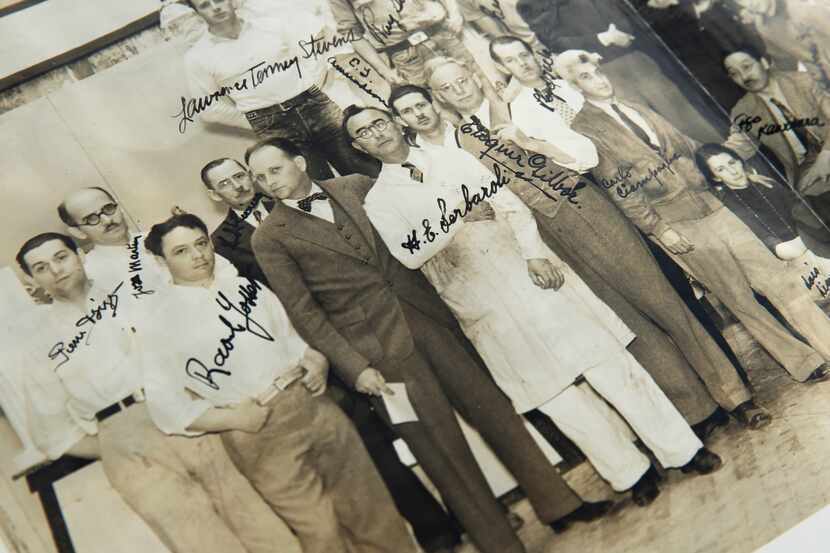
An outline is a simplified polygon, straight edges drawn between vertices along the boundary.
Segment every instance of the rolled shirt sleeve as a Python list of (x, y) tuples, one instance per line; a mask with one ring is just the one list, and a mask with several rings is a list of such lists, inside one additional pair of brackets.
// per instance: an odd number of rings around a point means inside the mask
[(60, 379), (47, 367), (32, 366), (25, 374), (23, 380), (25, 398), (26, 420), (29, 433), (36, 447), (51, 460), (58, 459), (88, 434), (76, 421), (69, 412), (68, 406), (70, 398)]

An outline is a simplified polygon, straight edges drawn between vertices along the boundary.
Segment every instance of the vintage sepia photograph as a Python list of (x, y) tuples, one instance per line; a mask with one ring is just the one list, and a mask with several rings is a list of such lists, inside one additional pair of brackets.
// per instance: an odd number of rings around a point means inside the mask
[(22, 0), (0, 0), (0, 194), (7, 213), (0, 223), (0, 348), (0, 553), (641, 553), (738, 553), (827, 550), (816, 514), (830, 504), (830, 483), (823, 477), (830, 452), (830, 146), (830, 5), (824, 0)]

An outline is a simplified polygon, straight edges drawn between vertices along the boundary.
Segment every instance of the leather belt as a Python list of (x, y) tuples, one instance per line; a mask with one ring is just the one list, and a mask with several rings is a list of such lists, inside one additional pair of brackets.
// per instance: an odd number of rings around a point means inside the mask
[(305, 373), (305, 369), (298, 367), (275, 379), (257, 398), (257, 402), (260, 406), (264, 406), (272, 399), (281, 392), (288, 388), (288, 386), (301, 379)]
[(143, 399), (137, 399), (135, 394), (131, 394), (120, 400), (99, 411), (95, 414), (95, 418), (100, 422), (126, 409), (135, 404), (143, 401)]
[[(444, 21), (442, 21), (432, 25), (421, 31), (416, 32), (411, 35), (405, 40), (390, 46), (385, 47), (382, 51), (391, 56), (412, 46), (415, 46), (423, 42), (437, 32), (443, 29), (444, 25)], [(417, 36), (426, 37), (426, 38), (417, 41), (412, 39)]]
[(313, 96), (317, 95), (321, 93), (320, 89), (315, 84), (308, 89), (297, 95), (281, 103), (277, 103), (267, 107), (249, 111), (245, 113), (246, 117), (249, 121), (252, 119), (275, 112), (279, 112), (284, 113), (290, 111), (309, 100)]

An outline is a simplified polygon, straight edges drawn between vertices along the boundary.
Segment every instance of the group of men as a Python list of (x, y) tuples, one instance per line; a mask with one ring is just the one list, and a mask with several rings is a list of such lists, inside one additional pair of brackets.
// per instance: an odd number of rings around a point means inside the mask
[[(809, 384), (830, 379), (830, 322), (798, 277), (711, 189), (713, 177), (730, 180), (729, 153), (751, 160), (763, 145), (782, 163), (792, 187), (820, 205), (830, 181), (830, 155), (825, 122), (830, 115), (830, 96), (805, 73), (777, 73), (764, 53), (743, 45), (724, 54), (722, 71), (746, 92), (732, 113), (743, 120), (719, 149), (700, 150), (715, 131), (688, 102), (660, 96), (678, 88), (648, 77), (653, 89), (635, 86), (630, 73), (665, 76), (647, 50), (629, 49), (634, 38), (596, 2), (554, 2), (545, 10), (531, 2), (495, 0), (330, 0), (336, 30), (392, 88), (382, 107), (339, 106), (323, 92), (327, 62), (310, 55), (295, 67), (256, 77), (253, 66), (292, 58), (299, 42), (318, 35), (320, 21), (303, 8), (282, 28), (276, 12), (252, 21), (240, 18), (231, 0), (190, 0), (207, 27), (185, 60), (194, 96), (213, 96), (205, 120), (251, 129), (261, 138), (243, 154), (208, 161), (199, 174), (206, 194), (228, 213), (212, 233), (198, 215), (182, 212), (135, 234), (113, 193), (99, 187), (72, 191), (56, 209), (68, 232), (39, 234), (22, 244), (16, 260), (23, 272), (50, 297), (26, 382), (29, 427), (39, 448), (53, 459), (65, 454), (101, 459), (111, 484), (172, 551), (400, 552), (453, 550), (464, 532), (482, 553), (523, 552), (515, 523), (491, 491), (458, 424), (458, 415), (475, 428), (518, 482), (539, 519), (557, 532), (608, 513), (612, 502), (585, 502), (568, 486), (524, 427), (522, 415), (536, 409), (551, 419), (616, 491), (630, 490), (636, 505), (647, 506), (659, 495), (657, 467), (633, 442), (639, 438), (663, 468), (708, 475), (723, 463), (704, 443), (728, 413), (750, 430), (763, 428), (773, 416), (756, 403), (712, 322), (701, 316), (688, 284), (666, 276), (672, 262), (717, 297), (795, 380)], [(466, 22), (489, 41), (488, 62), (501, 73), (506, 87), (491, 83), (458, 37)], [(399, 459), (392, 441), (402, 438), (441, 497), (440, 503)], [(544, 21), (575, 26), (568, 48), (535, 30)], [(247, 0), (249, 13), (266, 13), (271, 0)], [(766, 296), (777, 314), (758, 303), (756, 293)], [(581, 8), (592, 17), (575, 23)]]

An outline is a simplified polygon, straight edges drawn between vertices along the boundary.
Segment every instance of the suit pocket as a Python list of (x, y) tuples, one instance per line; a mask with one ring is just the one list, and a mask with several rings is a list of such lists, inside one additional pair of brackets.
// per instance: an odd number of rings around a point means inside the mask
[(328, 317), (332, 324), (350, 343), (356, 349), (363, 355), (372, 362), (378, 361), (384, 357), (384, 350), (373, 330), (362, 307), (358, 305), (342, 313)]

